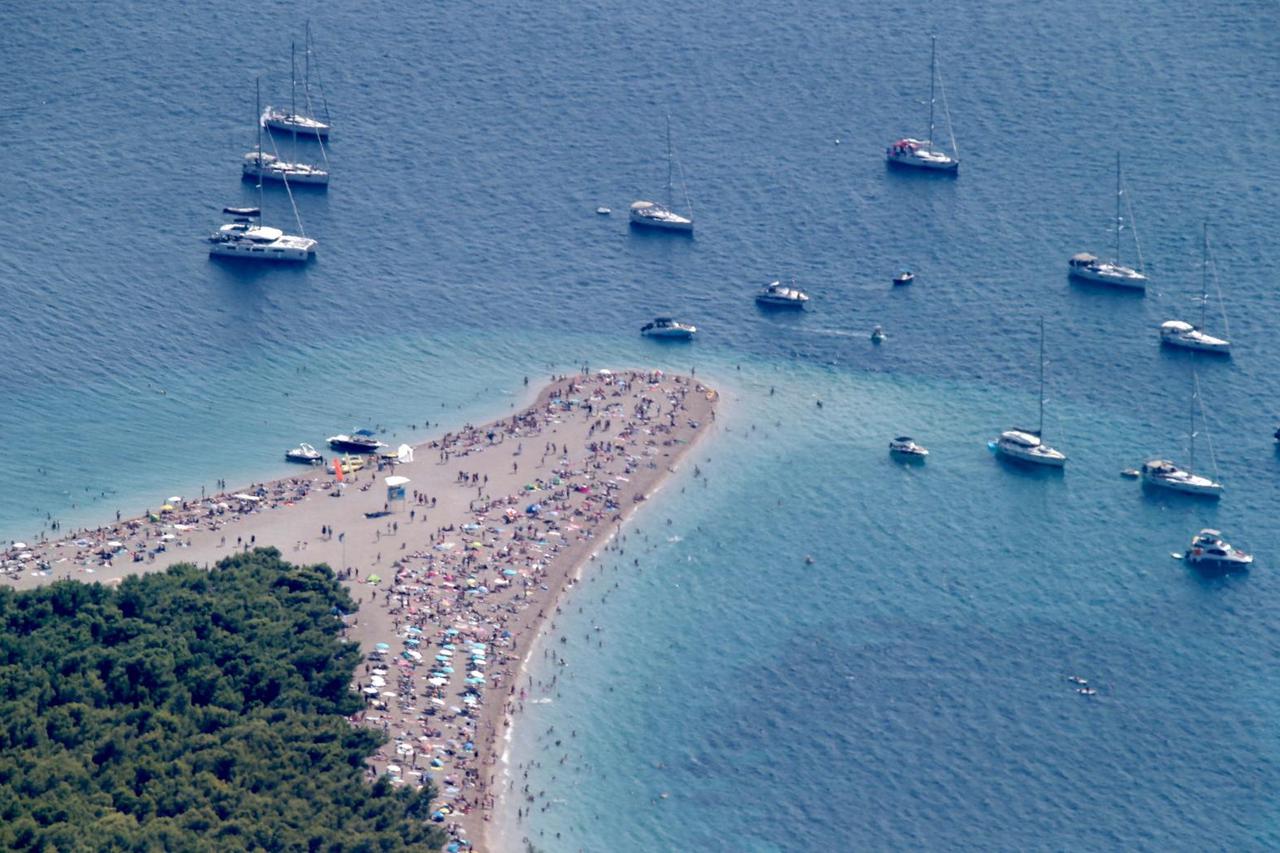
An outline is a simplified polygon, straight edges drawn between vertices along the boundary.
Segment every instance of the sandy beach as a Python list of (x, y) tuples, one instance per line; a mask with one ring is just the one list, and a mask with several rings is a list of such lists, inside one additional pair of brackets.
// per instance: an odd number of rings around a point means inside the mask
[[(347, 585), (360, 610), (344, 616), (347, 637), (367, 652), (354, 688), (366, 698), (366, 708), (351, 722), (384, 730), (391, 739), (369, 764), (369, 775), (386, 774), (399, 784), (420, 785), (429, 776), (439, 790), (436, 815), (461, 846), (487, 851), (485, 831), (495, 804), (498, 756), (518, 693), (518, 676), (534, 638), (572, 580), (714, 422), (716, 393), (691, 378), (648, 370), (555, 377), (530, 406), (483, 426), (469, 426), (416, 446), (411, 461), (371, 463), (338, 482), (332, 467), (300, 467), (296, 476), (160, 505), (147, 516), (74, 532), (56, 541), (11, 544), (0, 555), (0, 581), (20, 590), (66, 578), (107, 583), (181, 562), (209, 566), (239, 550), (274, 546), (288, 561), (330, 564)], [(385, 478), (404, 477), (404, 500), (391, 499)]]

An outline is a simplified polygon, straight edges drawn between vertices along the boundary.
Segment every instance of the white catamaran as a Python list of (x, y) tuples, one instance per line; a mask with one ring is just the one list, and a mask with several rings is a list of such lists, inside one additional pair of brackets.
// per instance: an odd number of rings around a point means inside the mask
[(928, 137), (924, 140), (908, 137), (898, 139), (886, 149), (886, 160), (892, 165), (957, 174), (959, 163), (958, 152), (946, 104), (945, 88), (943, 92), (943, 103), (952, 153), (948, 154), (934, 147), (935, 125), (935, 83), (941, 79), (936, 70), (936, 35), (931, 40), (931, 51)]
[(1161, 324), (1160, 329), (1161, 342), (1167, 345), (1204, 352), (1226, 355), (1230, 354), (1230, 341), (1204, 332), (1208, 299), (1209, 260), (1207, 238), (1207, 222), (1203, 229), (1202, 286), (1200, 297), (1200, 323), (1196, 325), (1180, 320), (1169, 320)]
[(1040, 324), (1039, 383), (1039, 421), (1037, 430), (1013, 429), (1002, 432), (995, 444), (996, 451), (1004, 456), (1021, 461), (1049, 467), (1064, 467), (1067, 460), (1065, 454), (1043, 443), (1042, 438), (1044, 415), (1044, 322), (1041, 317)]
[(685, 195), (685, 206), (691, 211), (687, 217), (677, 214), (671, 209), (673, 205), (673, 159), (671, 139), (670, 116), (666, 119), (667, 141), (667, 163), (668, 167), (666, 205), (654, 201), (640, 200), (633, 202), (630, 208), (630, 221), (632, 225), (682, 232), (693, 232), (693, 219), (686, 188)]
[[(1144, 290), (1148, 279), (1140, 270), (1123, 265), (1120, 259), (1120, 237), (1124, 224), (1122, 209), (1122, 201), (1123, 191), (1121, 179), (1120, 153), (1116, 155), (1116, 204), (1115, 227), (1115, 252), (1112, 261), (1103, 261), (1091, 253), (1085, 252), (1078, 253), (1069, 259), (1069, 274), (1078, 279), (1106, 284), (1124, 288)], [(1135, 230), (1134, 237), (1136, 247), (1137, 241)], [(1139, 252), (1139, 267), (1141, 262)]]

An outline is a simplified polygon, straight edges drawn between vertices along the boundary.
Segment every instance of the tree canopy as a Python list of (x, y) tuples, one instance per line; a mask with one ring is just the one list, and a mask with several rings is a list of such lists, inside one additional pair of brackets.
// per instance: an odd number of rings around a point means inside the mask
[(66, 580), (23, 593), (0, 588), (0, 848), (23, 850), (416, 850), (438, 848), (445, 839), (429, 822), (431, 790), (415, 791), (365, 779), (363, 762), (384, 740), (380, 733), (352, 726), (344, 719), (363, 705), (350, 688), (361, 651), (339, 639), (340, 614), (356, 607), (327, 566), (291, 566), (272, 548), (224, 559), (212, 572), (181, 564), (161, 573), (126, 578), (116, 589)]

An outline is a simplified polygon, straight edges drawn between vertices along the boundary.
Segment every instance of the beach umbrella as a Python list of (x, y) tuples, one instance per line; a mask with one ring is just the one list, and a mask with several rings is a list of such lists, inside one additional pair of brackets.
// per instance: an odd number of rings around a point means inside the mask
[(404, 641), (406, 645), (413, 647), (420, 645), (420, 640), (412, 638), (409, 638)]
[(378, 688), (370, 686), (363, 689), (363, 693), (370, 695), (375, 695), (379, 692)]
[(390, 646), (384, 642), (380, 642), (375, 644), (374, 648), (379, 651), (386, 651), (390, 649)]
[[(27, 543), (18, 541), (19, 542), (14, 542), (12, 547), (16, 549), (24, 549), (28, 547)], [(88, 544), (87, 540), (77, 540), (77, 545), (83, 543)]]
[(420, 652), (411, 649), (405, 651), (404, 655), (414, 660), (418, 661), (422, 660), (422, 656)]
[(381, 583), (382, 579), (378, 574), (369, 575), (368, 582), (372, 584), (377, 584)]
[(395, 692), (385, 691), (381, 695), (388, 698), (396, 698), (397, 694)]
[(444, 686), (448, 683), (446, 678), (440, 677), (433, 677), (429, 679), (427, 683), (431, 686), (439, 687)]

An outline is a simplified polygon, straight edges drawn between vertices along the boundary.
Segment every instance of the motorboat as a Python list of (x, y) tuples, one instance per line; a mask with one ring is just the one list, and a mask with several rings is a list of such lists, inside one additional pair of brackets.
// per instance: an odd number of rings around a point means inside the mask
[(630, 207), (630, 222), (634, 225), (668, 230), (692, 232), (693, 228), (693, 223), (691, 219), (677, 214), (658, 202), (640, 200), (632, 203)]
[(1148, 279), (1145, 275), (1132, 268), (1117, 263), (1101, 261), (1097, 256), (1086, 252), (1074, 254), (1069, 260), (1069, 273), (1073, 278), (1128, 288), (1144, 290)]
[(296, 448), (286, 451), (285, 458), (287, 461), (305, 464), (321, 464), (324, 460), (324, 456), (308, 443), (302, 443)]
[[(1161, 343), (1195, 351), (1230, 355), (1230, 344), (1228, 340), (1211, 335), (1204, 331), (1209, 298), (1208, 293), (1209, 259), (1207, 233), (1207, 222), (1203, 227), (1202, 286), (1199, 301), (1201, 310), (1199, 324), (1193, 324), (1179, 320), (1170, 320), (1161, 324), (1160, 329)], [(1223, 317), (1224, 327), (1226, 320), (1224, 312)]]
[(1064, 467), (1067, 460), (1065, 454), (1045, 444), (1036, 431), (1017, 429), (1002, 431), (996, 443), (996, 450), (1004, 456), (1022, 461), (1050, 467)]
[(295, 184), (329, 185), (329, 172), (311, 164), (284, 161), (272, 154), (254, 150), (243, 155), (242, 174), (244, 178), (273, 180)]
[[(1119, 152), (1116, 161), (1116, 180), (1115, 243), (1113, 259), (1109, 261), (1103, 261), (1091, 253), (1081, 252), (1071, 257), (1068, 263), (1069, 275), (1077, 279), (1131, 289), (1145, 290), (1147, 278), (1141, 271), (1122, 264), (1120, 260), (1121, 231), (1125, 229), (1122, 210), (1123, 186), (1121, 180), (1121, 164)], [(1135, 231), (1135, 248), (1137, 244)], [(1129, 231), (1133, 230), (1130, 224)]]
[(756, 294), (755, 301), (759, 304), (772, 307), (801, 308), (809, 301), (809, 295), (794, 287), (786, 287), (779, 281), (773, 281)]
[(1253, 561), (1253, 556), (1231, 545), (1222, 539), (1220, 531), (1212, 529), (1203, 529), (1194, 536), (1184, 558), (1194, 564), (1207, 564), (1223, 568), (1247, 568)]
[(1203, 352), (1229, 354), (1230, 350), (1229, 341), (1210, 335), (1191, 323), (1178, 320), (1170, 320), (1160, 324), (1160, 336), (1162, 344)]
[(887, 336), (880, 325), (876, 325), (873, 330), (870, 336), (871, 341), (875, 344), (881, 343)]
[(350, 435), (344, 434), (335, 435), (327, 439), (329, 446), (336, 451), (347, 453), (374, 453), (386, 445), (375, 437), (371, 430), (361, 429)]
[(900, 436), (891, 440), (889, 444), (889, 450), (891, 454), (917, 458), (923, 458), (929, 456), (929, 451), (924, 447), (915, 442), (910, 436)]
[(913, 282), (915, 277), (914, 273), (909, 270), (903, 270), (893, 277), (893, 284), (896, 286), (900, 286), (909, 284)]
[[(630, 224), (637, 226), (672, 231), (692, 233), (693, 227), (692, 214), (685, 216), (673, 211), (674, 177), (674, 159), (672, 151), (670, 117), (666, 120), (667, 162), (666, 204), (653, 201), (639, 200), (632, 203), (630, 207)], [(691, 210), (686, 187), (685, 192), (685, 206)]]
[(680, 322), (670, 317), (658, 317), (653, 321), (641, 327), (641, 334), (645, 336), (672, 339), (689, 339), (693, 337), (697, 330), (695, 325)]
[(1045, 359), (1044, 354), (1045, 337), (1043, 317), (1040, 322), (1039, 377), (1039, 418), (1037, 430), (1020, 429), (1016, 428), (1002, 432), (994, 445), (995, 450), (1008, 458), (1049, 467), (1064, 467), (1067, 457), (1062, 452), (1045, 444), (1042, 439), (1044, 416)]
[(1277, 428), (1273, 435), (1274, 439), (1278, 442), (1280, 442), (1280, 428)]
[(906, 137), (895, 141), (886, 150), (886, 159), (890, 164), (945, 172), (958, 172), (959, 160), (943, 152), (935, 149), (930, 141)]
[(252, 260), (306, 262), (314, 253), (318, 242), (311, 238), (285, 234), (279, 229), (256, 224), (244, 217), (236, 221), (222, 225), (217, 232), (209, 236), (211, 256), (247, 258)]
[(1187, 494), (1198, 495), (1214, 498), (1220, 497), (1223, 490), (1222, 485), (1208, 477), (1196, 474), (1189, 470), (1182, 469), (1169, 460), (1153, 459), (1143, 463), (1141, 470), (1142, 481), (1146, 484)]

